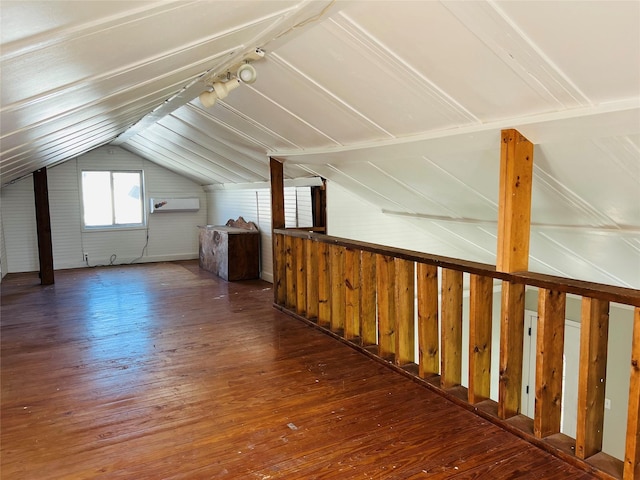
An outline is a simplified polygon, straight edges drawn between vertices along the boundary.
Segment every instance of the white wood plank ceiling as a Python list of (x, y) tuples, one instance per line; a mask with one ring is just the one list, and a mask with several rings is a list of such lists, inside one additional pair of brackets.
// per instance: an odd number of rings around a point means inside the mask
[[(499, 131), (515, 127), (536, 144), (533, 203), (532, 270), (640, 288), (640, 1), (307, 1), (154, 1), (30, 2), (1, 1), (1, 180), (4, 185), (43, 166), (54, 165), (111, 142), (203, 184), (267, 181), (269, 155), (284, 159), (288, 177), (320, 175), (344, 186), (379, 209), (442, 239), (440, 253), (464, 250), (467, 258), (494, 263), (498, 189)], [(209, 82), (258, 48), (265, 50), (264, 58), (253, 62), (259, 79), (232, 91), (229, 96), (206, 109), (197, 98)]]

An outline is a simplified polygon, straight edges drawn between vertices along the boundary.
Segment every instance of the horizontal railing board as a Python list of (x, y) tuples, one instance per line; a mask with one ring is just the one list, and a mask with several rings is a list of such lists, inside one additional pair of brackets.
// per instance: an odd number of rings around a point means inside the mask
[(640, 290), (568, 278), (533, 272), (519, 272), (509, 273), (496, 271), (494, 265), (419, 252), (400, 248), (381, 245), (311, 232), (299, 229), (276, 229), (273, 233), (289, 236), (304, 238), (328, 244), (341, 246), (384, 255), (389, 255), (407, 260), (429, 264), (453, 270), (463, 271), (468, 273), (491, 277), (495, 279), (563, 292), (603, 300), (640, 307)]

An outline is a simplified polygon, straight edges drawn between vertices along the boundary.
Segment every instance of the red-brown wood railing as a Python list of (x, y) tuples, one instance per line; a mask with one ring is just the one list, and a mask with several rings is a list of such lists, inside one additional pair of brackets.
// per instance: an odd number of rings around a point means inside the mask
[[(504, 273), (496, 271), (495, 266), (329, 236), (297, 229), (275, 229), (274, 234), (274, 299), (277, 307), (316, 325), (353, 346), (367, 352), (451, 399), (557, 455), (604, 478), (640, 479), (640, 291), (528, 272)], [(622, 462), (602, 452), (609, 310), (609, 302), (634, 306), (634, 318), (625, 458)], [(577, 427), (575, 440), (560, 433), (565, 307), (566, 294), (581, 296), (582, 302)], [(536, 365), (535, 414), (532, 420), (519, 414), (522, 378), (522, 344), (504, 339), (522, 337), (526, 286), (538, 288), (538, 331)], [(495, 280), (502, 281), (499, 390), (498, 403), (490, 400), (493, 286)], [(469, 344), (463, 347), (463, 274), (469, 274)], [(468, 388), (462, 387), (462, 348), (468, 348)], [(414, 346), (417, 334), (417, 364)]]

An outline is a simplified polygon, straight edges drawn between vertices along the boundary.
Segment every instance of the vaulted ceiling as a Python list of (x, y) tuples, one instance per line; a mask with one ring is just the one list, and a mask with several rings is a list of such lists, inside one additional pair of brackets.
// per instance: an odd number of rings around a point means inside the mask
[[(43, 166), (52, 166), (110, 142), (203, 184), (260, 182), (268, 179), (268, 155), (282, 158), (288, 177), (319, 175), (345, 187), (380, 210), (428, 233), (438, 232), (443, 246), (455, 244), (468, 258), (493, 263), (495, 257), (500, 129), (516, 128), (536, 145), (532, 218), (532, 270), (640, 288), (640, 1), (307, 1), (1, 1), (1, 182), (5, 185)], [(243, 84), (210, 107), (205, 108), (197, 97), (245, 61), (251, 61), (259, 76), (254, 84)], [(264, 50), (264, 57), (256, 59), (255, 49)]]

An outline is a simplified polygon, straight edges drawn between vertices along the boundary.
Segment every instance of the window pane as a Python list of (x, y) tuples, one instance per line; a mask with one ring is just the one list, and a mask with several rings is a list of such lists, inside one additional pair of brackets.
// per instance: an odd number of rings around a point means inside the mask
[(115, 212), (115, 224), (142, 224), (142, 218), (141, 183), (141, 175), (136, 172), (113, 172), (113, 179), (114, 204)]
[(82, 184), (84, 215), (84, 222), (85, 226), (96, 226), (111, 225), (113, 216), (112, 211), (111, 195), (110, 172), (82, 172)]

